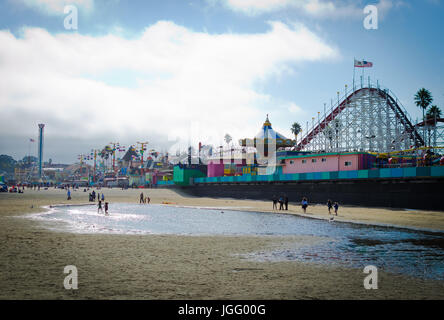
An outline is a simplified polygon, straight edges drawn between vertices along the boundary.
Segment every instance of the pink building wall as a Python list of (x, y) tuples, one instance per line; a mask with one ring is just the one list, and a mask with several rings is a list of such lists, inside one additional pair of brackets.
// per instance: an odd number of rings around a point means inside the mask
[[(323, 155), (308, 157), (289, 159), (285, 159), (285, 164), (282, 169), (283, 174), (301, 173), (318, 172), (341, 171), (346, 171), (357, 170), (361, 169), (359, 161), (361, 155), (357, 154), (351, 154), (349, 155)], [(350, 161), (350, 165), (346, 166), (345, 163)], [(316, 159), (316, 162), (312, 162), (312, 159)], [(303, 163), (303, 160), (306, 160), (306, 163)], [(322, 159), (326, 159), (323, 163)]]
[(207, 169), (207, 176), (209, 177), (213, 177), (224, 176), (224, 165), (222, 160), (211, 160), (208, 162)]

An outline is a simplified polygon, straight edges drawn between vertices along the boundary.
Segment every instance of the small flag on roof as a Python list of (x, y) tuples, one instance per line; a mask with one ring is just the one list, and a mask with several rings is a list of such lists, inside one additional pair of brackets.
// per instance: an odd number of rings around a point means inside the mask
[(28, 140), (31, 142), (35, 142), (35, 140), (31, 138)]
[(360, 61), (355, 59), (354, 62), (354, 67), (366, 68), (367, 67), (373, 67), (373, 63), (371, 62), (366, 61), (364, 60)]

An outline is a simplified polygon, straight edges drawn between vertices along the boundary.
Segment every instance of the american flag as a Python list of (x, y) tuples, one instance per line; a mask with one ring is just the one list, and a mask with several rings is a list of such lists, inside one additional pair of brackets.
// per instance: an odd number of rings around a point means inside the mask
[(373, 63), (372, 62), (364, 61), (366, 60), (360, 61), (355, 59), (354, 63), (354, 67), (358, 67), (362, 68), (369, 67), (373, 67)]
[(31, 138), (28, 140), (31, 142), (35, 142), (35, 140)]

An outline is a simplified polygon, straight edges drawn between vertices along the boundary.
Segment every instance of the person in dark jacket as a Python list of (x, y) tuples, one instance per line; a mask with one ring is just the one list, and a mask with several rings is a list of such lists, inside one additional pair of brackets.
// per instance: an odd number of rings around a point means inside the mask
[(333, 206), (332, 201), (329, 199), (328, 198), (327, 205), (328, 209), (328, 213), (331, 214), (331, 210)]
[(278, 200), (276, 195), (274, 195), (272, 199), (273, 203), (273, 210), (276, 209), (277, 211), (277, 204)]
[(284, 206), (284, 199), (281, 195), (279, 198), (279, 210), (283, 210), (284, 209), (283, 204)]

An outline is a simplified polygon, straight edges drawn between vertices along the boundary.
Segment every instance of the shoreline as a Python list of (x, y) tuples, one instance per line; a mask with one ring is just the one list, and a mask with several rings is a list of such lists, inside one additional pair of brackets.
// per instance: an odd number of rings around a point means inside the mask
[[(85, 204), (88, 194), (81, 191), (72, 192), (73, 199), (68, 202), (64, 191), (56, 190), (28, 192), (24, 194), (0, 194), (0, 277), (0, 299), (219, 299), (255, 299), (259, 300), (282, 299), (444, 299), (444, 281), (423, 279), (415, 277), (379, 271), (380, 290), (364, 290), (362, 283), (365, 276), (360, 268), (348, 268), (332, 264), (324, 265), (302, 261), (256, 262), (242, 258), (242, 254), (273, 249), (291, 242), (297, 245), (310, 245), (316, 238), (308, 236), (236, 236), (204, 235), (196, 237), (174, 235), (78, 234), (45, 229), (37, 220), (15, 218), (28, 214), (42, 213), (42, 207), (53, 204), (70, 205)], [(271, 213), (269, 202), (239, 201), (220, 199), (185, 198), (170, 191), (144, 189), (144, 194), (149, 194), (152, 203), (173, 202), (182, 206), (251, 207), (254, 211)], [(137, 203), (140, 190), (126, 191), (101, 189), (112, 208), (112, 203)], [(65, 265), (76, 265), (79, 270), (79, 290), (71, 291), (63, 289), (64, 269)], [(425, 212), (418, 214), (418, 219), (427, 219), (441, 229), (440, 216)], [(354, 208), (348, 215), (359, 216), (368, 209)], [(405, 221), (388, 211), (384, 213), (399, 224)], [(312, 206), (313, 215), (324, 208)], [(284, 214), (294, 214), (299, 208), (291, 206), (291, 212)], [(372, 217), (371, 212), (366, 218)]]
[[(238, 210), (296, 215), (303, 217), (329, 220), (332, 216), (336, 222), (344, 222), (387, 227), (404, 228), (411, 230), (429, 232), (444, 232), (444, 212), (408, 209), (372, 208), (349, 206), (340, 206), (339, 216), (328, 215), (326, 206), (319, 204), (310, 204), (305, 215), (298, 204), (290, 202), (288, 211), (271, 210), (271, 201), (247, 200), (241, 200), (229, 198), (210, 198), (185, 196), (170, 189), (130, 189), (126, 190), (116, 189), (101, 189), (100, 191), (106, 195), (111, 207), (113, 202), (132, 203), (138, 203), (138, 195), (142, 192), (150, 195), (151, 204), (160, 204), (169, 205), (214, 208), (220, 208), (224, 210)], [(72, 192), (72, 200), (67, 201), (64, 190), (51, 190), (31, 191), (25, 190), (25, 194), (0, 194), (0, 203), (6, 201), (5, 206), (10, 201), (14, 202), (14, 207), (19, 206), (21, 210), (15, 209), (12, 213), (22, 214), (35, 211), (38, 206), (86, 205), (96, 205), (85, 201), (88, 194), (80, 190)], [(0, 214), (7, 209), (0, 207)], [(20, 199), (24, 198), (24, 203), (20, 206)]]
[[(203, 206), (181, 205), (166, 203), (152, 203), (152, 204), (164, 206), (171, 206), (179, 208), (192, 208), (196, 209), (219, 210), (236, 211), (240, 212), (244, 211), (251, 212), (275, 214), (279, 214), (299, 217), (303, 218), (319, 220), (329, 222), (334, 222), (359, 225), (373, 227), (378, 227), (398, 229), (403, 230), (437, 234), (444, 235), (444, 230), (427, 228), (423, 228), (411, 226), (405, 226), (394, 224), (379, 223), (375, 221), (367, 222), (356, 220), (349, 220), (343, 219), (339, 216), (331, 215), (335, 220), (329, 220), (330, 216), (326, 217), (293, 212), (285, 212), (286, 210), (271, 211), (263, 210), (256, 210), (255, 208), (247, 207), (219, 207)], [(56, 204), (41, 206), (40, 208), (47, 210), (48, 209), (63, 207), (69, 207), (96, 206), (96, 203), (81, 203), (77, 204)], [(134, 202), (115, 202), (113, 203), (134, 204)], [(47, 211), (43, 211), (32, 214), (42, 214)], [(13, 216), (17, 218), (21, 216)], [(233, 235), (236, 236), (243, 236), (241, 235)], [(183, 236), (188, 236), (184, 234)]]
[[(175, 205), (165, 204), (160, 205), (168, 205), (180, 208), (194, 208), (199, 209), (201, 208), (211, 210), (218, 210), (241, 211), (245, 211), (262, 213), (279, 214), (285, 215), (296, 216), (304, 218), (320, 220), (329, 222), (330, 220), (325, 217), (314, 215), (310, 215), (301, 213), (289, 212), (285, 212), (286, 210), (271, 211), (251, 210), (247, 208), (225, 207), (212, 207), (190, 206)], [(425, 228), (419, 228), (411, 226), (404, 226), (393, 224), (386, 224), (375, 222), (365, 222), (357, 220), (348, 220), (340, 219), (338, 220), (335, 218), (332, 222), (346, 223), (367, 226), (381, 227), (388, 228), (392, 228), (411, 231), (417, 231), (422, 232), (444, 234), (444, 230)], [(331, 215), (331, 217), (340, 217), (340, 216)], [(390, 209), (388, 208), (380, 208), (383, 209)]]

